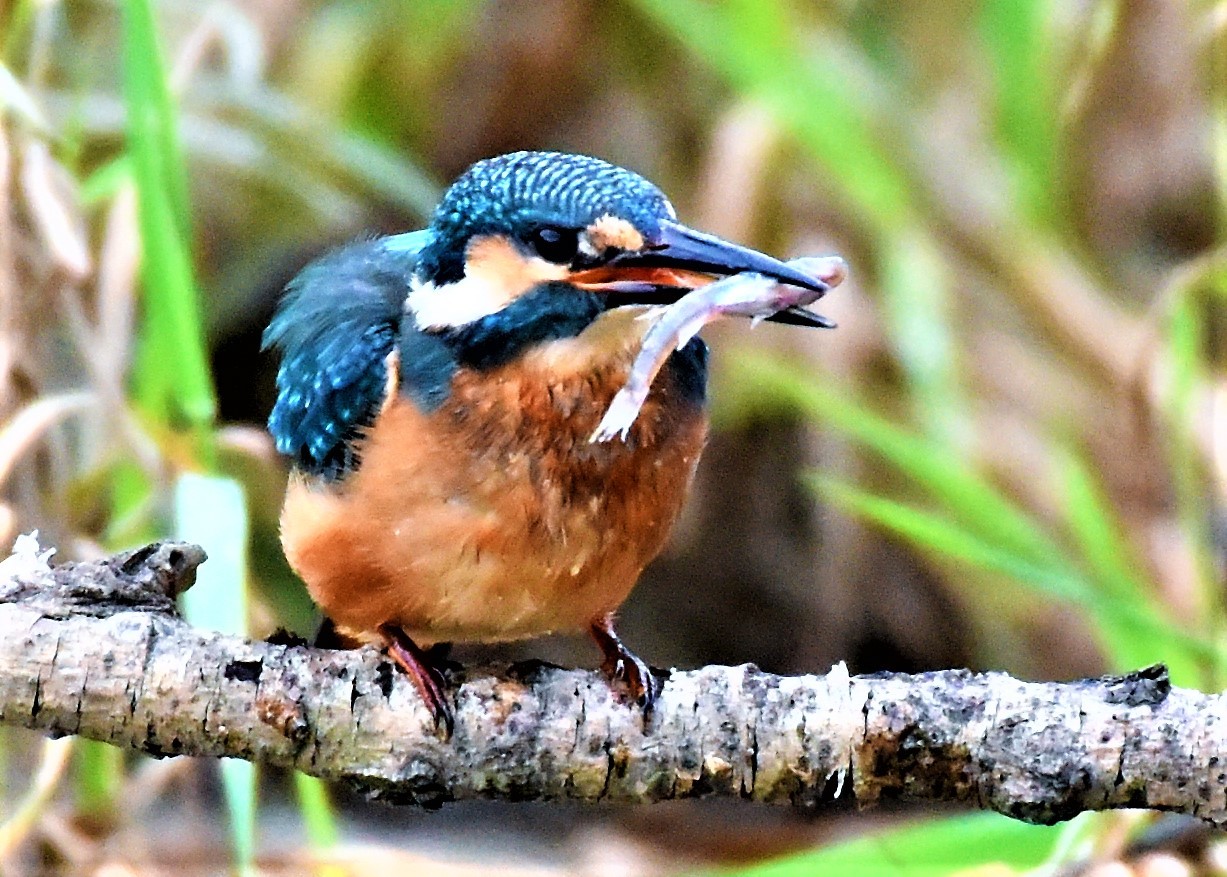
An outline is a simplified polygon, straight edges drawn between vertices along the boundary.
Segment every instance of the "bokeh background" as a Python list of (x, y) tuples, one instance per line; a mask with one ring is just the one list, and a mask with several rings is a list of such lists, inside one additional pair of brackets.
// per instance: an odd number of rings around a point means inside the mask
[[(712, 326), (714, 435), (676, 539), (627, 603), (619, 631), (657, 666), (752, 662), (777, 673), (820, 672), (845, 659), (854, 673), (968, 666), (1055, 680), (1167, 662), (1178, 685), (1223, 688), (1227, 457), (1227, 3), (1202, 0), (730, 0), (372, 0), (362, 1), (12, 0), (0, 6), (0, 544), (35, 528), (60, 559), (91, 557), (170, 533), (198, 539), (214, 554), (186, 609), (199, 623), (267, 635), (280, 626), (309, 636), (318, 619), (279, 555), (275, 527), (285, 471), (263, 431), (275, 368), (258, 343), (281, 287), (309, 258), (356, 236), (421, 227), (446, 183), (477, 158), (526, 147), (587, 152), (637, 170), (669, 192), (685, 222), (784, 256), (839, 252), (853, 273), (821, 308), (841, 324), (835, 333), (733, 323)], [(465, 805), (430, 814), (372, 806), (341, 789), (241, 765), (133, 759), (107, 748), (0, 729), (0, 863), (7, 873), (176, 873), (225, 871), (232, 862), (274, 873), (661, 874), (728, 868), (738, 873), (1013, 874), (1042, 865), (1071, 875), (1123, 862), (1140, 873), (1221, 873), (1227, 858), (1219, 840), (1185, 824), (1138, 814), (1090, 815), (1053, 830), (916, 807), (800, 814), (705, 802), (622, 810), (539, 805)], [(595, 666), (590, 644), (561, 637), (506, 649), (461, 652), (464, 661), (532, 657)]]

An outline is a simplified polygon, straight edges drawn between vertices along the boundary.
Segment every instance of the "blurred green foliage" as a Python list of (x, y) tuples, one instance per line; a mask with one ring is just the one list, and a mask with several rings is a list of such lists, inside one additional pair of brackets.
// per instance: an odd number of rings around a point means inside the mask
[(812, 875), (863, 877), (936, 877), (979, 869), (988, 861), (999, 863), (1004, 873), (1030, 871), (1044, 864), (1052, 854), (1057, 838), (1054, 830), (1014, 822), (996, 814), (976, 814), (950, 819), (939, 825), (927, 824), (914, 825), (830, 846), (826, 850), (789, 857), (734, 872), (743, 877), (808, 877)]
[[(7, 208), (25, 257), (14, 257), (0, 235), (0, 321), (12, 354), (0, 364), (0, 423), (71, 385), (95, 392), (105, 413), (47, 438), (51, 456), (20, 449), (25, 471), (1, 474), (0, 531), (43, 526), (65, 545), (197, 532), (221, 562), (197, 622), (263, 630), (303, 614), (301, 594), (274, 550), (281, 466), (258, 441), (217, 418), (261, 419), (268, 389), (252, 388), (257, 335), (277, 287), (313, 251), (368, 229), (420, 226), (448, 177), (481, 155), (512, 148), (571, 148), (631, 164), (659, 181), (702, 221), (747, 212), (739, 233), (795, 248), (821, 241), (849, 257), (854, 282), (831, 297), (845, 327), (839, 334), (791, 342), (791, 356), (739, 353), (724, 363), (714, 395), (719, 425), (802, 415), (832, 453), (807, 479), (817, 502), (867, 526), (829, 549), (868, 556), (874, 538), (909, 546), (913, 565), (942, 581), (976, 630), (981, 663), (1007, 663), (1022, 652), (999, 644), (1074, 634), (1112, 670), (1164, 661), (1177, 683), (1215, 689), (1224, 685), (1224, 309), (1227, 304), (1227, 4), (1032, 0), (943, 3), (627, 0), (610, 8), (593, 3), (395, 2), (214, 4), (17, 1), (0, 10), (0, 115), (6, 160), (30, 168), (37, 148), (48, 148), (68, 182), (20, 184)], [(744, 871), (748, 873), (948, 874), (998, 862), (1004, 874), (1072, 863), (1121, 831), (1111, 816), (1049, 831), (980, 815), (932, 821)], [(110, 750), (81, 752), (80, 809), (102, 812), (123, 793), (124, 766)], [(240, 766), (225, 777), (240, 864), (254, 856), (255, 780)], [(95, 260), (94, 274), (72, 275), (47, 234), (47, 204), (61, 203)], [(323, 850), (338, 837), (330, 803), (318, 782), (295, 779), (308, 837)], [(114, 265), (132, 234), (142, 255), (139, 290)], [(1069, 610), (1083, 623), (1054, 634), (1040, 625)], [(765, 111), (748, 135), (735, 122), (746, 106)], [(132, 228), (123, 225), (126, 195), (135, 195)], [(1028, 666), (1066, 667), (1045, 654)], [(46, 321), (47, 301), (68, 312)], [(133, 356), (103, 356), (109, 344)]]

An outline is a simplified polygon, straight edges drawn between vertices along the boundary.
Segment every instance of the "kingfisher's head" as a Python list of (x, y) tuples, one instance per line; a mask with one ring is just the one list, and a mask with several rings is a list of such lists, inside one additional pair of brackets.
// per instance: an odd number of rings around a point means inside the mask
[[(679, 223), (671, 203), (655, 185), (632, 172), (588, 156), (545, 152), (519, 152), (477, 162), (452, 185), (437, 208), (417, 262), (408, 303), (419, 329), (454, 332), (490, 319), (524, 319), (555, 308), (564, 313), (597, 311), (621, 305), (667, 303), (718, 277), (751, 270), (806, 289), (824, 292), (828, 285), (762, 253), (692, 230)], [(784, 322), (807, 323), (804, 311), (785, 316)]]

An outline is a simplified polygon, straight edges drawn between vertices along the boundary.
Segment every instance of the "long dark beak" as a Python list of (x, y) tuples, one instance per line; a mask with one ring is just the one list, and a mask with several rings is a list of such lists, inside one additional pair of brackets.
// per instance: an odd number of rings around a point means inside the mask
[(681, 224), (665, 222), (660, 239), (635, 253), (628, 253), (615, 258), (610, 265), (631, 263), (646, 267), (655, 265), (721, 276), (742, 272), (754, 272), (777, 279), (781, 282), (824, 294), (830, 288), (825, 282), (801, 273), (781, 261), (762, 253), (695, 230)]
[[(823, 295), (842, 278), (823, 278), (804, 273), (779, 260), (758, 251), (700, 232), (678, 223), (665, 221), (659, 234), (640, 250), (625, 252), (576, 275), (575, 279), (585, 281), (628, 304), (650, 304), (671, 303), (690, 290), (718, 278), (742, 272), (754, 272), (787, 284)], [(834, 325), (830, 321), (801, 307), (791, 307), (772, 316), (768, 320), (788, 324), (828, 328)]]

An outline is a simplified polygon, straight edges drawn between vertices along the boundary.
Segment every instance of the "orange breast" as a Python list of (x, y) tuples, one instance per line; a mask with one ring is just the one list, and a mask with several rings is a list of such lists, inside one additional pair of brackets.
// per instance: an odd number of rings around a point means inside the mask
[(575, 339), (551, 342), (505, 366), (481, 372), (463, 370), (455, 376), (448, 401), (428, 415), (399, 395), (384, 409), (360, 445), (361, 468), (337, 485), (323, 485), (298, 477), (291, 482), (281, 520), (286, 555), (326, 614), (343, 627), (368, 632), (386, 622), (398, 624), (418, 642), (505, 640), (582, 627), (622, 604), (646, 564), (659, 553), (680, 511), (706, 436), (706, 415), (662, 374), (626, 441), (592, 444), (587, 441), (625, 378), (643, 331), (628, 312), (612, 311)]

